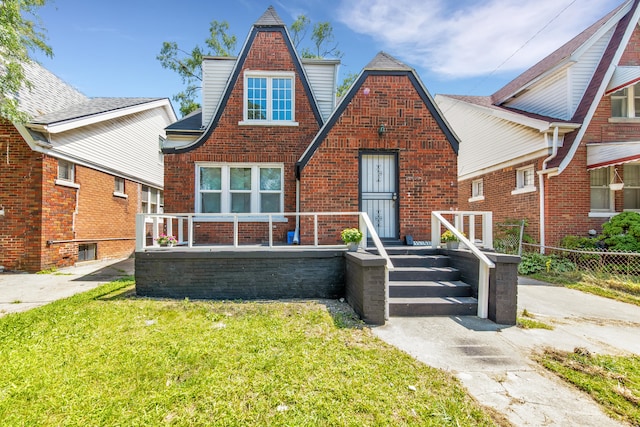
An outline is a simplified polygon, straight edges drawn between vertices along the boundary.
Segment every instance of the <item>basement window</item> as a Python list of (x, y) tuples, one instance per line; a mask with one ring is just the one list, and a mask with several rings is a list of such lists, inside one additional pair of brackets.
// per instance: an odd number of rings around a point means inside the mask
[(79, 244), (78, 249), (78, 262), (83, 261), (97, 260), (97, 243), (89, 243), (87, 244)]

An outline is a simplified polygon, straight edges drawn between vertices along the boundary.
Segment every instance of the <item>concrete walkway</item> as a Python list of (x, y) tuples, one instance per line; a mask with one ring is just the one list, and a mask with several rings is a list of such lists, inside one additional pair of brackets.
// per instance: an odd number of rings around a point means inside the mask
[(518, 289), (519, 312), (525, 308), (539, 320), (554, 326), (554, 330), (533, 329), (529, 330), (498, 325), (493, 322), (472, 317), (393, 318), (384, 326), (372, 329), (377, 336), (431, 366), (452, 372), (478, 401), (501, 412), (516, 426), (618, 426), (622, 424), (608, 417), (589, 396), (564, 383), (532, 360), (531, 355), (547, 347), (568, 351), (580, 346), (598, 354), (640, 354), (640, 307), (615, 301), (544, 283), (521, 278)]
[(79, 264), (78, 266), (61, 269), (51, 274), (0, 273), (0, 316), (10, 313), (19, 312), (43, 305), (53, 301), (71, 296), (78, 293), (87, 291), (114, 280), (134, 274), (134, 258), (91, 262)]

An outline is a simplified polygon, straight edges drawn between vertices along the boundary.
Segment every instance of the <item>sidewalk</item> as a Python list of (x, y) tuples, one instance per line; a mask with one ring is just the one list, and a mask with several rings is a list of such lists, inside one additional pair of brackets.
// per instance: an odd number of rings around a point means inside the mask
[(20, 312), (49, 303), (58, 299), (65, 298), (81, 292), (87, 291), (114, 280), (134, 274), (134, 258), (125, 258), (127, 259), (100, 261), (84, 263), (77, 266), (61, 269), (51, 274), (0, 273), (0, 316), (10, 313)]
[(533, 361), (530, 355), (546, 346), (568, 351), (580, 346), (594, 353), (607, 354), (640, 354), (640, 307), (611, 300), (569, 289), (527, 279), (521, 278), (518, 287), (518, 310), (526, 309), (540, 320), (555, 327), (553, 331), (538, 329), (528, 330), (497, 325), (490, 321), (473, 317), (393, 318), (384, 326), (373, 329), (374, 333), (387, 342), (405, 351), (428, 365), (452, 372), (479, 402), (502, 413), (516, 426), (618, 426), (622, 424), (608, 417), (590, 397), (563, 382)]

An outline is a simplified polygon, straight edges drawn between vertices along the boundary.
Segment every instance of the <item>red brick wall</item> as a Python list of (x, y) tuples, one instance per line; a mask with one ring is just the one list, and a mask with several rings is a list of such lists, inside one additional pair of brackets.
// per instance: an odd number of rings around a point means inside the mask
[[(301, 173), (301, 211), (358, 211), (359, 184), (359, 154), (361, 150), (379, 150), (398, 153), (399, 185), (399, 214), (400, 222), (399, 237), (410, 235), (417, 240), (430, 240), (430, 215), (432, 210), (449, 210), (457, 206), (457, 157), (448, 141), (410, 81), (407, 76), (369, 76)], [(381, 137), (376, 133), (381, 123), (385, 123), (386, 133)]]
[[(46, 241), (82, 239), (128, 238), (130, 240), (97, 241), (97, 255), (99, 259), (119, 258), (130, 255), (135, 248), (135, 216), (139, 207), (139, 184), (129, 181), (124, 182), (128, 199), (114, 197), (114, 176), (81, 166), (75, 165), (75, 182), (80, 185), (80, 189), (56, 184), (58, 159), (32, 151), (13, 125), (3, 122), (0, 127), (0, 205), (5, 207), (5, 216), (0, 218), (0, 264), (9, 270), (37, 271), (48, 268), (69, 266), (78, 261), (78, 242), (56, 243), (48, 245)], [(9, 154), (7, 159), (7, 145)]]
[(0, 264), (8, 270), (38, 270), (40, 263), (40, 250), (41, 212), (40, 208), (41, 196), (42, 155), (31, 150), (13, 125), (0, 119), (0, 206), (4, 207), (5, 215), (0, 217)]
[[(295, 199), (296, 185), (294, 165), (319, 129), (319, 127), (299, 76), (295, 80), (295, 119), (299, 126), (239, 126), (238, 122), (243, 121), (244, 85), (243, 74), (245, 70), (280, 71), (295, 71), (294, 64), (280, 32), (259, 32), (250, 49), (236, 83), (231, 92), (224, 111), (215, 129), (204, 144), (188, 153), (165, 155), (165, 212), (195, 212), (195, 162), (248, 163), (261, 163), (268, 162), (284, 164), (284, 211), (289, 212), (295, 211)], [(283, 235), (284, 231), (293, 226), (280, 224), (278, 235)], [(208, 232), (201, 235), (207, 240), (216, 238)]]

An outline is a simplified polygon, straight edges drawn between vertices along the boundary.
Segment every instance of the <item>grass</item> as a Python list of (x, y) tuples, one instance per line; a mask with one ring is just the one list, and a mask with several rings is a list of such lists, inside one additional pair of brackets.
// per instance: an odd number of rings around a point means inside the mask
[(635, 426), (640, 426), (640, 356), (626, 357), (616, 356), (594, 355), (583, 349), (577, 349), (570, 353), (550, 349), (546, 349), (539, 359), (541, 364), (561, 377), (592, 396), (611, 416)]
[(535, 319), (535, 316), (526, 309), (524, 309), (519, 317), (517, 315), (517, 323), (516, 321), (517, 326), (523, 329), (540, 329), (553, 330), (554, 327), (545, 323)]
[(640, 278), (636, 277), (622, 277), (606, 274), (590, 274), (573, 272), (571, 273), (539, 273), (529, 276), (533, 278), (551, 283), (558, 284), (574, 289), (623, 302), (640, 306)]
[(373, 336), (370, 330), (354, 320), (347, 310), (339, 310), (332, 316), (324, 304), (312, 302), (283, 303), (179, 301), (142, 299), (131, 295), (132, 280), (120, 280), (73, 297), (22, 313), (0, 317), (0, 418), (3, 426), (183, 425), (356, 426), (438, 426), (507, 424), (499, 414), (492, 416), (467, 394), (455, 379), (443, 372), (424, 365)]

